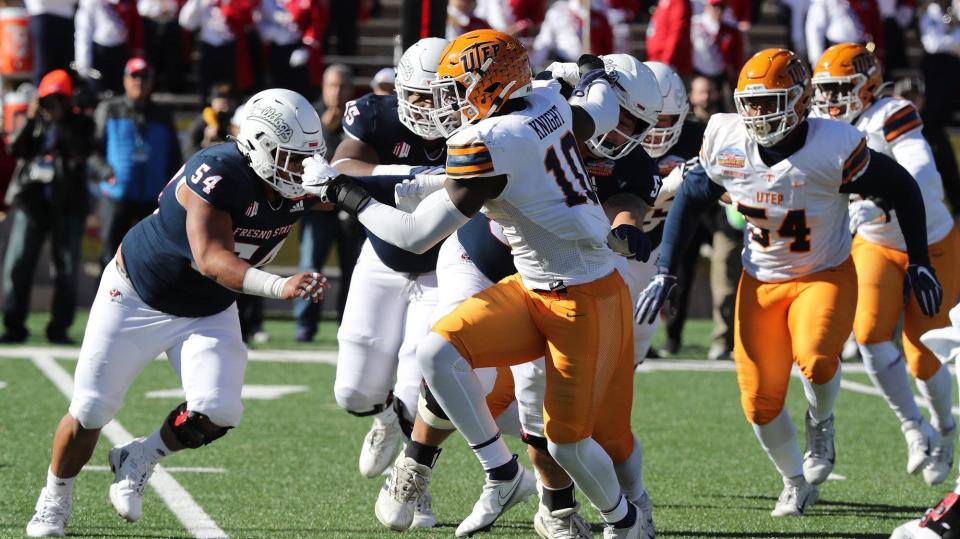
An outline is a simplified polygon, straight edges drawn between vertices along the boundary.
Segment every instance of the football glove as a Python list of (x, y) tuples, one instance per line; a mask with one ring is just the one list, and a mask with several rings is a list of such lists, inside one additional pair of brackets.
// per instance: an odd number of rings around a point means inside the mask
[(325, 192), (329, 183), (339, 175), (336, 169), (326, 161), (326, 159), (318, 155), (314, 155), (302, 160), (303, 172), (301, 176), (301, 184), (304, 190), (308, 193), (318, 197), (325, 202), (330, 202), (334, 200), (333, 197), (327, 197)]
[(580, 78), (580, 71), (578, 65), (572, 62), (552, 62), (545, 70), (542, 78), (559, 80), (567, 84), (572, 88), (576, 85)]
[(921, 264), (909, 264), (905, 278), (903, 290), (904, 304), (908, 303), (911, 288), (922, 313), (931, 318), (939, 312), (943, 297), (943, 291), (932, 267)]
[(430, 194), (442, 188), (446, 179), (446, 174), (416, 174), (412, 180), (404, 180), (400, 183), (396, 184), (394, 188), (394, 197), (397, 208), (408, 213), (412, 213), (420, 202)]
[(601, 59), (597, 56), (585, 54), (580, 57), (577, 64), (580, 72), (580, 78), (574, 88), (573, 95), (583, 96), (587, 94), (587, 89), (593, 84), (599, 80), (603, 80), (610, 84), (612, 88), (617, 83), (618, 75), (616, 70), (607, 71)]
[(635, 319), (638, 324), (652, 324), (655, 320), (660, 310), (678, 284), (677, 277), (668, 273), (658, 273), (639, 296), (635, 313)]
[(636, 226), (629, 224), (622, 224), (611, 230), (608, 236), (608, 244), (613, 251), (622, 256), (638, 260), (642, 262), (648, 262), (652, 249), (652, 244), (648, 236)]

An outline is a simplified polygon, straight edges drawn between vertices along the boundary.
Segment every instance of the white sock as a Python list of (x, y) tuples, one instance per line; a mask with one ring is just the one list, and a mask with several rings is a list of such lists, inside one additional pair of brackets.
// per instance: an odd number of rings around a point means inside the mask
[(48, 493), (55, 496), (68, 497), (72, 495), (72, 489), (75, 477), (67, 478), (59, 478), (53, 474), (52, 470), (48, 469), (48, 472), (46, 484), (46, 489)]
[(614, 468), (622, 491), (629, 501), (635, 502), (641, 498), (645, 492), (642, 469), (642, 448), (638, 439), (634, 436), (634, 445), (633, 450), (627, 460), (620, 463), (614, 463)]
[(144, 450), (144, 457), (155, 462), (172, 453), (172, 451), (165, 445), (160, 434), (160, 429), (158, 429), (145, 438), (143, 442)]
[(483, 389), (479, 379), (469, 364), (459, 353), (455, 347), (436, 333), (431, 332), (422, 340), (417, 349), (417, 356), (423, 376), (433, 395), (451, 421), (471, 446), (486, 471), (511, 461), (513, 456), (502, 437), (486, 403)]
[(951, 430), (956, 426), (952, 413), (952, 402), (953, 390), (951, 376), (946, 366), (942, 366), (933, 376), (926, 380), (916, 379), (917, 386), (921, 394), (929, 401), (931, 410), (931, 423), (936, 430), (941, 433)]
[(839, 365), (835, 374), (828, 382), (821, 384), (815, 384), (805, 378), (802, 378), (804, 390), (809, 406), (809, 411), (815, 422), (819, 423), (829, 419), (833, 415), (834, 405), (839, 394), (841, 377), (841, 368)]
[(594, 506), (603, 511), (604, 520), (610, 523), (618, 522), (626, 516), (627, 500), (622, 496), (621, 489), (613, 463), (608, 454), (593, 438), (587, 438), (574, 443), (557, 444), (548, 440), (548, 451), (573, 480), (579, 489)]
[(391, 402), (391, 405), (386, 406), (386, 408), (377, 414), (373, 415), (373, 420), (383, 425), (391, 425), (397, 423), (399, 419)]
[(881, 343), (860, 344), (859, 347), (867, 373), (874, 384), (882, 393), (888, 404), (902, 424), (907, 421), (918, 421), (922, 418), (908, 380), (904, 359), (892, 342), (886, 341)]
[(792, 478), (803, 474), (803, 461), (797, 439), (795, 427), (785, 407), (774, 420), (765, 425), (752, 425), (755, 434), (761, 445), (783, 478)]

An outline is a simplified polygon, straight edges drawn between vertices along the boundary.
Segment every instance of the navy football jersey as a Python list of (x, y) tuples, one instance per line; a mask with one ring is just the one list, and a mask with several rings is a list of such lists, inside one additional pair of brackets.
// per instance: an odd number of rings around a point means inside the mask
[(142, 299), (153, 308), (172, 315), (187, 317), (209, 316), (222, 311), (235, 302), (239, 294), (198, 273), (189, 245), (186, 230), (186, 211), (177, 199), (176, 191), (182, 183), (214, 207), (230, 214), (234, 230), (234, 247), (237, 255), (255, 267), (265, 266), (275, 257), (295, 223), (300, 219), (311, 199), (296, 201), (280, 197), (272, 206), (266, 195), (270, 187), (247, 165), (235, 142), (228, 142), (206, 148), (193, 155), (161, 192), (158, 210), (132, 228), (122, 240), (122, 252), (127, 271), (135, 289)]
[(457, 237), (467, 255), (478, 269), (492, 282), (497, 282), (504, 278), (517, 272), (509, 244), (503, 234), (501, 226), (481, 213), (477, 213), (472, 219), (457, 231)]
[(585, 161), (587, 171), (591, 176), (598, 199), (602, 203), (615, 194), (623, 192), (633, 194), (645, 202), (648, 206), (652, 206), (655, 201), (661, 185), (661, 179), (654, 160), (646, 153), (642, 147), (638, 146), (625, 156), (617, 160), (612, 160), (605, 158), (596, 158), (591, 155)]
[[(656, 165), (661, 178), (666, 178), (674, 168), (698, 155), (702, 144), (705, 128), (705, 124), (695, 119), (687, 118), (681, 130), (681, 134), (676, 144), (670, 148), (665, 154), (656, 159)], [(645, 228), (654, 248), (658, 247), (662, 238), (663, 229), (668, 210), (654, 207), (648, 214), (644, 222)], [(670, 197), (663, 201), (669, 207), (675, 197)], [(655, 227), (650, 229), (650, 225)]]
[[(376, 151), (380, 164), (399, 164), (417, 166), (444, 166), (446, 161), (446, 145), (441, 142), (435, 149), (429, 151), (423, 140), (403, 125), (399, 120), (397, 98), (395, 94), (381, 96), (370, 93), (346, 104), (342, 125), (345, 133), (350, 137), (368, 144)], [(403, 273), (422, 273), (435, 271), (439, 245), (420, 255), (408, 252), (384, 241), (367, 231), (367, 235), (375, 252), (385, 265), (395, 271)]]

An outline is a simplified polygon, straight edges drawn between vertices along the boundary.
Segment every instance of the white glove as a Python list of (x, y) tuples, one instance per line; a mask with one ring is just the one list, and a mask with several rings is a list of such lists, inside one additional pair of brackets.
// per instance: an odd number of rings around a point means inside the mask
[(572, 86), (576, 86), (580, 79), (580, 69), (576, 62), (553, 62), (545, 69), (552, 74), (552, 79), (562, 80)]
[(425, 198), (437, 190), (442, 189), (446, 178), (446, 173), (434, 174), (430, 174), (425, 173), (415, 175), (413, 180), (405, 180), (395, 185), (395, 200), (398, 209), (410, 213), (414, 211), (419, 203)]
[(849, 230), (851, 234), (855, 234), (858, 228), (862, 225), (872, 223), (883, 223), (887, 221), (888, 217), (886, 211), (870, 200), (860, 199), (851, 202), (848, 209), (849, 215)]
[(289, 66), (295, 68), (304, 65), (308, 62), (310, 53), (308, 49), (304, 47), (301, 47), (294, 50), (291, 54), (289, 60)]
[(303, 160), (302, 186), (307, 193), (320, 197), (322, 200), (326, 200), (325, 194), (327, 185), (335, 178), (339, 175), (338, 171), (321, 156), (315, 155)]

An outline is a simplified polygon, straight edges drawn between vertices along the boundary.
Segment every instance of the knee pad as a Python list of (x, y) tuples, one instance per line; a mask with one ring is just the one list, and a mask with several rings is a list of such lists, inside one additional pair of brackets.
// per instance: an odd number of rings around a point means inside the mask
[(889, 341), (880, 342), (865, 344), (857, 344), (864, 362), (865, 369), (874, 373), (881, 372), (889, 368), (902, 359), (902, 356), (893, 343)]
[(222, 427), (213, 423), (208, 416), (201, 413), (188, 411), (186, 401), (177, 407), (168, 415), (166, 423), (178, 441), (187, 448), (198, 448), (208, 444), (224, 436), (231, 427)]
[[(364, 404), (359, 403), (360, 399), (350, 399), (344, 398), (342, 403), (340, 394), (336, 394), (336, 399), (339, 405), (348, 413), (356, 417), (367, 417), (379, 414), (390, 407), (393, 407), (395, 399), (392, 390), (388, 395), (386, 401), (370, 406), (365, 404), (369, 399), (363, 397)], [(358, 412), (357, 407), (363, 410)]]
[(808, 380), (814, 384), (820, 385), (828, 382), (833, 379), (836, 374), (840, 364), (839, 357), (815, 356), (809, 364), (809, 372), (804, 372)]
[(741, 403), (746, 418), (749, 423), (762, 426), (767, 424), (776, 419), (783, 409), (785, 395), (778, 399), (772, 397), (760, 395), (753, 397), (742, 396)]
[(79, 399), (72, 402), (69, 408), (69, 412), (80, 424), (84, 429), (93, 430), (102, 428), (113, 419), (117, 411), (118, 407), (104, 401), (96, 399)]
[(418, 414), (425, 424), (433, 428), (441, 430), (455, 430), (454, 426), (431, 393), (427, 385), (424, 383), (421, 388), (418, 400)]

